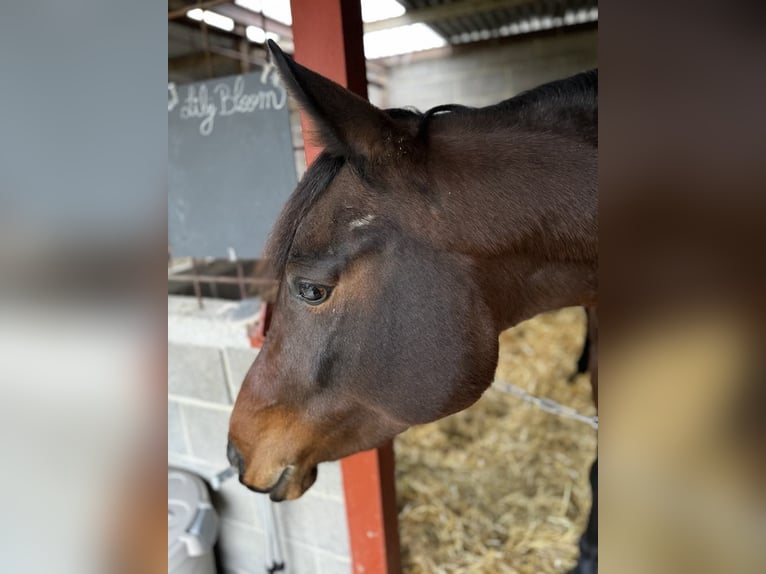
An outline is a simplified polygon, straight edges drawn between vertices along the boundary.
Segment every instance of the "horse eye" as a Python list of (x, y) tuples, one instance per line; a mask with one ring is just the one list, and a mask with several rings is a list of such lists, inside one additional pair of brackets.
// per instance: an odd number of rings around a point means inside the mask
[(327, 298), (329, 291), (326, 287), (303, 281), (297, 284), (297, 292), (300, 298), (304, 300), (305, 302), (316, 305), (322, 302)]

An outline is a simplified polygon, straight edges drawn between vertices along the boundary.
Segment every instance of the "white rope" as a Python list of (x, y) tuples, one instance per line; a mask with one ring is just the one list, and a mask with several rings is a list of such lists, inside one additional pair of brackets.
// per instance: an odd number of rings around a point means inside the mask
[(598, 431), (598, 416), (590, 416), (584, 415), (572, 408), (561, 404), (549, 398), (540, 398), (513, 384), (505, 381), (495, 380), (493, 386), (502, 391), (515, 396), (535, 406), (548, 413), (582, 422), (589, 425)]

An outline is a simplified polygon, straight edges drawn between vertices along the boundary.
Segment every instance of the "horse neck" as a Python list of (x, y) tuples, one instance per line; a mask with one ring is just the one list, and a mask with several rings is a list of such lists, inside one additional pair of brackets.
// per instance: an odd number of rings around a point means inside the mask
[(485, 300), (493, 306), (500, 330), (538, 313), (566, 306), (595, 304), (597, 260), (597, 148), (588, 142), (548, 132), (512, 128), (464, 130), (460, 137), (443, 137), (432, 160), (431, 173), (439, 172), (436, 196), (442, 223), (439, 241), (473, 260), (476, 278), (485, 293)]

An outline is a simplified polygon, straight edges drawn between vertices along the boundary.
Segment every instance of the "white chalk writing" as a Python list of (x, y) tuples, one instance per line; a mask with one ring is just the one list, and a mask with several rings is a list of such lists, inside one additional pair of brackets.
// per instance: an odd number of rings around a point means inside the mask
[[(238, 114), (247, 114), (264, 110), (278, 110), (284, 108), (287, 103), (287, 95), (276, 74), (271, 74), (271, 87), (267, 83), (267, 77), (271, 70), (265, 70), (260, 79), (267, 89), (262, 89), (249, 93), (245, 92), (245, 82), (243, 76), (238, 76), (232, 85), (226, 82), (217, 83), (209, 90), (206, 84), (191, 85), (186, 87), (186, 95), (180, 108), (179, 117), (183, 120), (199, 120), (199, 133), (204, 136), (210, 135), (213, 131), (216, 117), (226, 117)], [(169, 103), (169, 111), (176, 106)], [(177, 88), (173, 86), (173, 93)]]

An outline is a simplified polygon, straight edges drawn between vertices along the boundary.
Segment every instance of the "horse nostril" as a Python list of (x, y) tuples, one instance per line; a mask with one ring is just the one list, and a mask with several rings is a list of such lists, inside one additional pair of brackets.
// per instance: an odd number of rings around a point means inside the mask
[(240, 454), (234, 445), (230, 442), (228, 442), (227, 449), (227, 457), (231, 465), (239, 470), (240, 474), (242, 473), (243, 460)]

